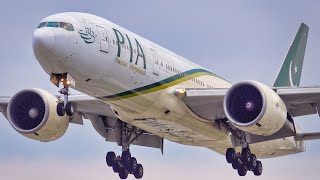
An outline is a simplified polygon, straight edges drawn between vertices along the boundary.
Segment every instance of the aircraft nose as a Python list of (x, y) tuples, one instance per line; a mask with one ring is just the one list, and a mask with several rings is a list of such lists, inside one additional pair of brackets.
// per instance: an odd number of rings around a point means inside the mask
[(34, 31), (33, 40), (33, 47), (34, 53), (40, 55), (44, 55), (50, 52), (53, 47), (54, 43), (54, 33), (52, 30), (48, 29), (40, 28), (41, 29), (37, 29)]

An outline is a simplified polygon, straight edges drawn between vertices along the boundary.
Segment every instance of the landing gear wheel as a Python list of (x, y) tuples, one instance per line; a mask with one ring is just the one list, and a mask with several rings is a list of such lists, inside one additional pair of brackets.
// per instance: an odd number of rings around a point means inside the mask
[(236, 158), (235, 159), (236, 154), (234, 149), (232, 148), (228, 148), (226, 152), (226, 159), (228, 163), (232, 163)]
[(136, 171), (138, 163), (137, 162), (136, 158), (132, 157), (131, 158), (130, 162), (131, 160), (130, 165), (130, 172), (133, 173)]
[(65, 114), (64, 104), (62, 103), (58, 103), (57, 106), (56, 111), (59, 117), (60, 116), (64, 116)]
[(128, 170), (125, 168), (121, 168), (119, 171), (119, 175), (120, 179), (127, 179), (127, 178), (129, 174)]
[(115, 173), (119, 173), (120, 167), (118, 164), (119, 163), (114, 163), (112, 167), (112, 168)]
[(238, 159), (235, 159), (232, 163), (232, 165), (233, 169), (237, 170), (239, 168), (239, 164)]
[(252, 153), (251, 158), (249, 169), (252, 170), (254, 170), (256, 168), (257, 164), (257, 159), (255, 155), (253, 154)]
[(69, 102), (66, 104), (65, 110), (67, 115), (69, 116), (73, 116), (75, 111), (74, 108), (73, 104)]
[(249, 165), (251, 161), (251, 152), (249, 148), (244, 148), (242, 149), (241, 158), (242, 162), (246, 165)]
[(260, 176), (262, 174), (263, 168), (261, 161), (257, 161), (257, 164), (255, 169), (253, 169), (253, 172), (255, 176)]
[(138, 164), (137, 167), (136, 171), (134, 173), (135, 178), (137, 179), (141, 179), (142, 178), (144, 173), (143, 168), (144, 167), (140, 164)]
[(245, 176), (247, 173), (247, 168), (245, 166), (241, 165), (240, 167), (239, 165), (238, 172), (239, 176)]
[(122, 166), (129, 167), (130, 167), (131, 155), (129, 151), (123, 151), (121, 157), (121, 163), (124, 165)]
[(106, 162), (109, 167), (111, 167), (115, 164), (115, 160), (116, 156), (114, 152), (108, 152), (106, 156)]

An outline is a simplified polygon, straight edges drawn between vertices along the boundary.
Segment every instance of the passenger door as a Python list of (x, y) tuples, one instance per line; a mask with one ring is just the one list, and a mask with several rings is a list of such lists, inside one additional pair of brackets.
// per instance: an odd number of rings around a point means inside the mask
[(159, 72), (160, 64), (158, 57), (158, 55), (156, 51), (152, 49), (150, 49), (151, 51), (151, 56), (153, 63), (153, 74), (157, 76), (159, 76)]
[(100, 51), (103, 52), (108, 53), (109, 51), (109, 40), (106, 29), (103, 27), (97, 25), (97, 27), (100, 37)]

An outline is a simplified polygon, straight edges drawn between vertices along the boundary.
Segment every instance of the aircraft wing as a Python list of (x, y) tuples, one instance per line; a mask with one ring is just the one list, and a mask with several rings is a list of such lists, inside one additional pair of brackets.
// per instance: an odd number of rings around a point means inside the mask
[[(69, 95), (69, 102), (73, 102), (76, 111), (74, 116), (70, 117), (70, 123), (77, 124), (83, 124), (83, 119), (89, 119), (94, 127), (98, 133), (106, 139), (106, 141), (113, 142), (117, 142), (117, 137), (115, 127), (116, 129), (116, 123), (118, 119), (111, 109), (110, 105), (107, 104), (87, 95)], [(132, 144), (141, 146), (163, 149), (163, 139), (159, 137), (149, 133), (145, 131), (143, 131), (139, 138), (133, 141)], [(0, 110), (4, 115), (7, 119), (7, 107), (11, 97), (0, 97)]]
[(290, 87), (288, 88), (278, 88), (275, 90), (285, 103), (287, 107), (289, 114), (290, 114), (294, 117), (313, 114), (319, 113), (318, 109), (320, 106), (320, 87)]
[(223, 103), (224, 97), (228, 90), (227, 88), (223, 89), (200, 89), (188, 88), (184, 90), (183, 89), (183, 94), (176, 94), (179, 92), (177, 89), (175, 94), (182, 99), (189, 108), (194, 113), (203, 119), (214, 120), (226, 118), (223, 107)]
[[(185, 103), (194, 113), (200, 117), (205, 119), (214, 120), (226, 118), (223, 107), (223, 103), (224, 97), (228, 90), (227, 88), (223, 89), (195, 89), (191, 88), (189, 89), (184, 89), (182, 94), (177, 94), (180, 90), (176, 92), (176, 95), (180, 97)], [(306, 115), (314, 114), (318, 113), (318, 108), (320, 108), (320, 87), (289, 87), (287, 88), (275, 88), (274, 91), (279, 95), (286, 105), (289, 114), (294, 117)]]

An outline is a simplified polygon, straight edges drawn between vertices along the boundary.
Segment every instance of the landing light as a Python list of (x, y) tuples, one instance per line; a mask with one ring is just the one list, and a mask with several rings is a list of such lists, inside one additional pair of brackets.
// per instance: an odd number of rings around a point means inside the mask
[(175, 95), (181, 99), (185, 97), (186, 95), (186, 90), (184, 89), (175, 89), (174, 91), (174, 95)]

